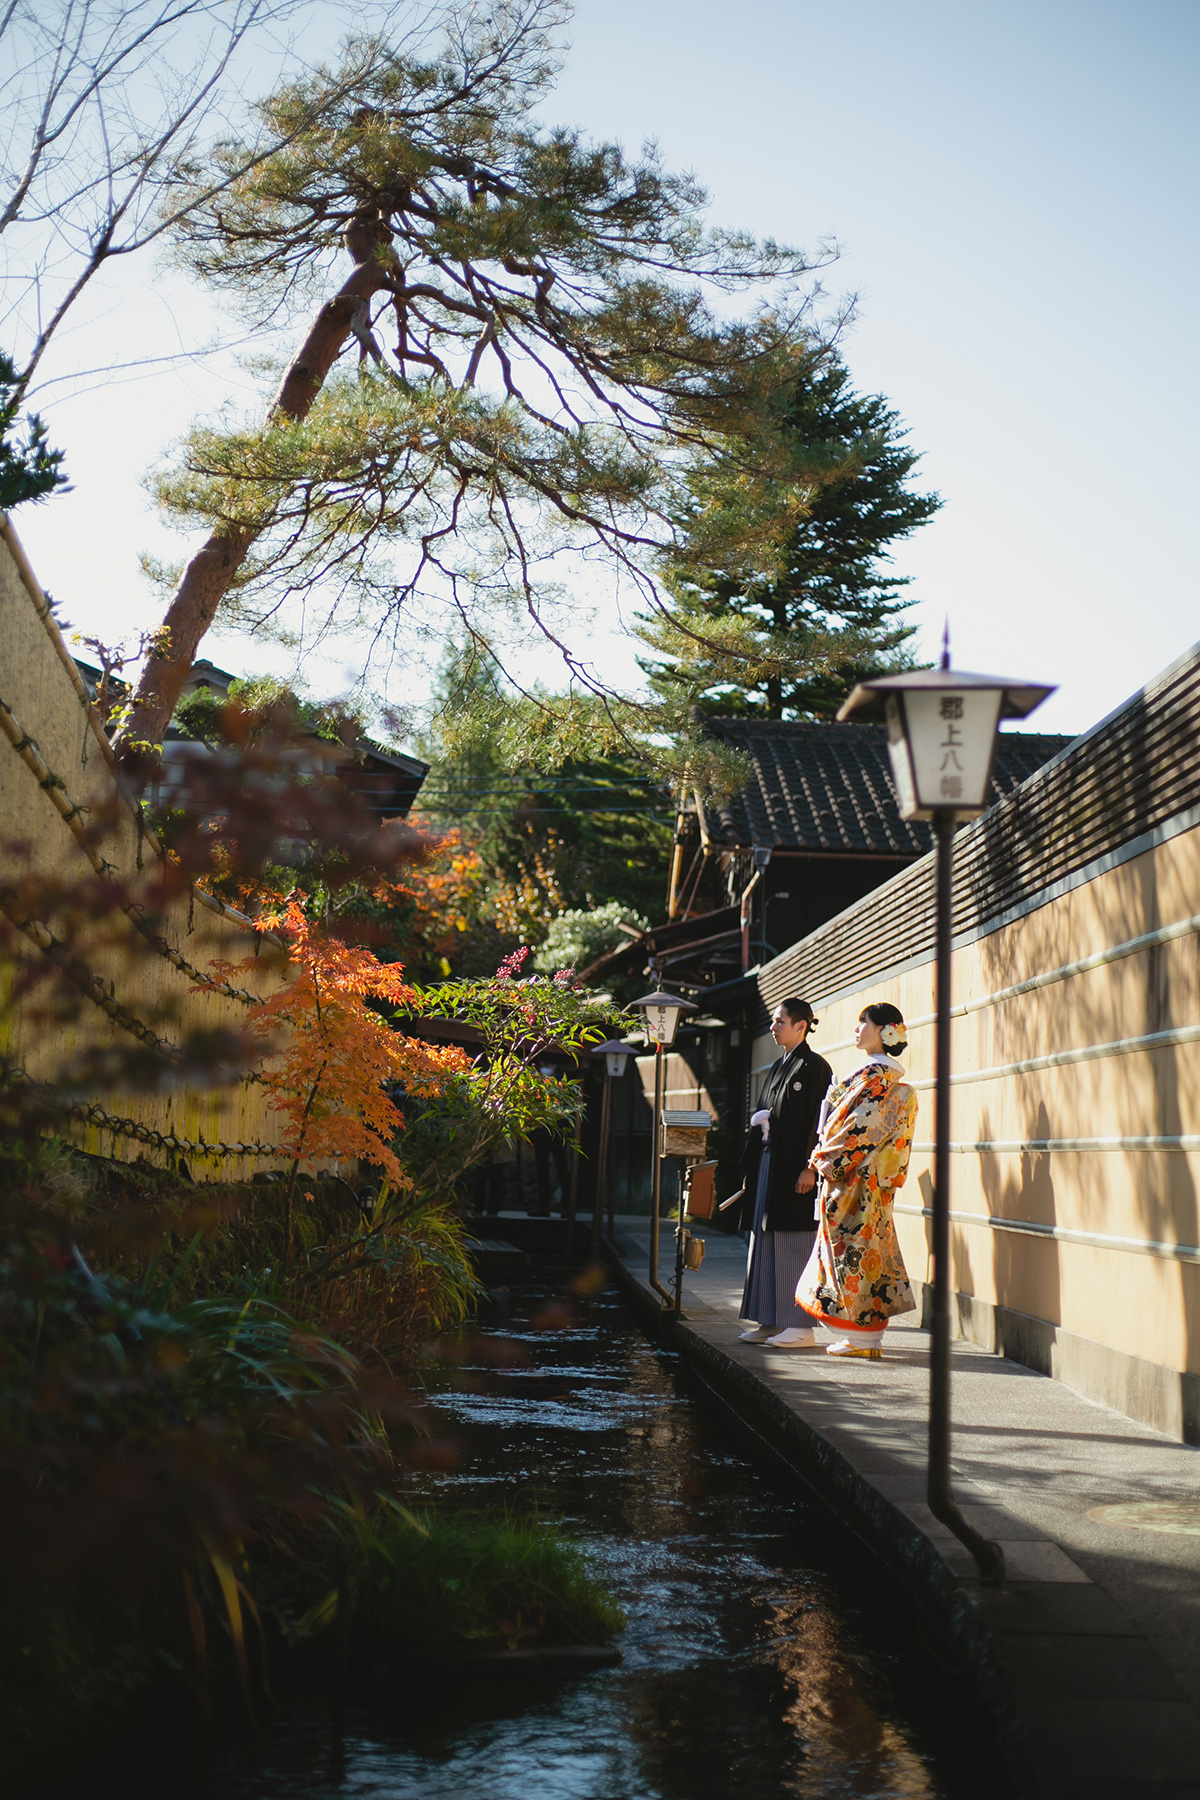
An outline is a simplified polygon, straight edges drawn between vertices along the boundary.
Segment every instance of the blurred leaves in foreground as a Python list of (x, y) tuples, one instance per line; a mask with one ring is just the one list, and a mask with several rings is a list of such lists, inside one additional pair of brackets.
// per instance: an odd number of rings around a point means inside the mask
[[(543, 1051), (582, 1048), (608, 1032), (602, 1012), (569, 976), (522, 978), (520, 959), (492, 980), (422, 990), (354, 939), (332, 906), (305, 910), (302, 881), (333, 897), (343, 884), (391, 881), (426, 855), (425, 841), (400, 820), (382, 824), (297, 752), (283, 713), (231, 708), (214, 738), (177, 762), (156, 816), (143, 815), (136, 874), (113, 866), (121, 802), (77, 831), (81, 874), (43, 874), (29, 847), (10, 846), (0, 907), (1, 1021), (63, 1046), (51, 1079), (0, 1059), (0, 1575), (7, 1627), (0, 1639), (0, 1726), (9, 1776), (24, 1794), (80, 1774), (122, 1734), (170, 1717), (185, 1734), (230, 1706), (259, 1719), (301, 1664), (327, 1683), (358, 1647), (387, 1641), (401, 1661), (424, 1647), (605, 1636), (620, 1624), (568, 1546), (533, 1522), (416, 1518), (404, 1499), (414, 1469), (449, 1470), (459, 1454), (421, 1397), (421, 1371), (441, 1334), (466, 1325), (479, 1292), (456, 1199), (462, 1176), (500, 1140), (534, 1125), (570, 1133), (579, 1103), (576, 1086), (538, 1067)], [(150, 1095), (246, 1083), (265, 1085), (287, 1128), (255, 1181), (192, 1180), (185, 1155), (149, 1130), (136, 1161), (83, 1156), (68, 1143), (69, 1121), (101, 1094), (108, 1109)], [(178, 927), (199, 887), (257, 912), (259, 955), (232, 969), (213, 966)], [(244, 1025), (193, 1030), (190, 995), (216, 992)], [(165, 956), (180, 979), (147, 1009), (135, 974)], [(451, 1026), (466, 1048), (438, 1039)]]

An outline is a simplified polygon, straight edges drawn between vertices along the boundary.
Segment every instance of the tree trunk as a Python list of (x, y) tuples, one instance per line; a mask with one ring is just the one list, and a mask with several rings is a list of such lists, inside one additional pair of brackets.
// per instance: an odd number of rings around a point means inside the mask
[[(147, 745), (160, 745), (195, 659), (197, 649), (253, 543), (254, 532), (234, 527), (213, 534), (189, 564), (164, 619), (166, 635), (162, 650), (149, 655), (124, 722), (113, 745), (126, 761), (145, 757)], [(301, 349), (288, 368), (268, 414), (269, 420), (281, 415), (296, 420), (305, 419), (352, 330), (364, 330), (357, 317), (374, 293), (391, 284), (374, 248), (337, 293), (320, 310)]]

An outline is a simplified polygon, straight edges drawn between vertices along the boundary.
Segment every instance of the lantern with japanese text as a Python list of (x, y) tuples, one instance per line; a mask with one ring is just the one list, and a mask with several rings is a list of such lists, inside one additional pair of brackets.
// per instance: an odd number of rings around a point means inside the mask
[(987, 808), (1000, 719), (1025, 717), (1054, 689), (1044, 685), (952, 670), (945, 664), (939, 668), (879, 678), (856, 687), (837, 715), (839, 719), (881, 717), (887, 723), (890, 757), (902, 818), (931, 819), (938, 812), (950, 812), (956, 821), (972, 819)]

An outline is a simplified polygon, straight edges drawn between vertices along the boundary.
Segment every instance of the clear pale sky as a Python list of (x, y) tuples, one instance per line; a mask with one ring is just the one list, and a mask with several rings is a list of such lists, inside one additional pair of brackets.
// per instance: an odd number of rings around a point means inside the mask
[[(671, 165), (691, 168), (712, 192), (714, 220), (808, 246), (835, 235), (844, 253), (826, 279), (832, 291), (858, 294), (857, 319), (843, 346), (857, 387), (886, 395), (909, 425), (924, 484), (944, 495), (945, 508), (899, 555), (930, 656), (948, 613), (958, 666), (1046, 679), (1061, 689), (1032, 722), (1047, 730), (1083, 730), (1200, 637), (1195, 548), (1198, 390), (1197, 100), (1200, 9), (1194, 0), (844, 0), (836, 7), (805, 0), (579, 0), (569, 64), (544, 114), (636, 146), (653, 135)], [(39, 402), (67, 456), (75, 493), (16, 513), (15, 522), (38, 572), (75, 626), (109, 640), (157, 616), (136, 564), (139, 548), (179, 557), (189, 547), (162, 532), (138, 484), (145, 467), (196, 412), (250, 404), (254, 389), (223, 358), (142, 379), (109, 378), (78, 398), (52, 386)], [(58, 371), (201, 343), (212, 328), (206, 301), (151, 271), (122, 271), (60, 349)], [(230, 668), (287, 668), (285, 655), (213, 632), (201, 653)], [(308, 670), (315, 691), (342, 690), (355, 672), (328, 662)], [(616, 677), (633, 665), (599, 620), (598, 655)], [(343, 8), (313, 7), (340, 30)]]

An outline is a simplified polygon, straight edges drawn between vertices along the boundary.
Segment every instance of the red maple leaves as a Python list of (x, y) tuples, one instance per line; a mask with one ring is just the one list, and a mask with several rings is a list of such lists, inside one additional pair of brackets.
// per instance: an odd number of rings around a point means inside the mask
[(469, 1068), (469, 1061), (458, 1047), (430, 1045), (399, 1035), (364, 1003), (371, 998), (412, 1005), (416, 997), (399, 964), (382, 964), (372, 952), (328, 936), (305, 916), (301, 895), (258, 918), (257, 927), (284, 939), (294, 977), (250, 1011), (250, 1028), (263, 1037), (283, 1036), (282, 1046), (269, 1054), (262, 1078), (273, 1097), (271, 1106), (289, 1121), (282, 1152), (305, 1166), (319, 1159), (361, 1159), (380, 1167), (395, 1184), (406, 1179), (390, 1143), (403, 1128), (403, 1114), (385, 1091), (385, 1084), (400, 1084), (413, 1095), (440, 1094), (450, 1077)]

